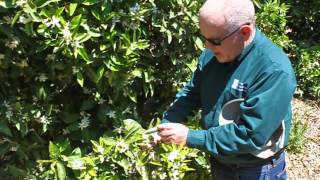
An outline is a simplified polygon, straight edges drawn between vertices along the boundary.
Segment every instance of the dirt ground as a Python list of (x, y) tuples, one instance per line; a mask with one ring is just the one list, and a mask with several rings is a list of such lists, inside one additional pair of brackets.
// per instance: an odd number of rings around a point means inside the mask
[(302, 122), (307, 123), (308, 127), (307, 132), (306, 130), (305, 136), (307, 139), (306, 143), (304, 146), (304, 152), (301, 154), (291, 154), (287, 153), (287, 165), (288, 179), (299, 180), (320, 180), (320, 109), (319, 105), (314, 102), (310, 101), (302, 101), (298, 99), (293, 99), (293, 105), (294, 113), (298, 113), (304, 118), (301, 118)]

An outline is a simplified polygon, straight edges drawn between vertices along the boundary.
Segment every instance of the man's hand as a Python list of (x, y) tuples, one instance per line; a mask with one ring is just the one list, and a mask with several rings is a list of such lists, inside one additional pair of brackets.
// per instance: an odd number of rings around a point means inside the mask
[(158, 125), (158, 134), (161, 138), (161, 141), (169, 143), (173, 143), (181, 145), (185, 145), (186, 144), (187, 136), (189, 129), (188, 127), (182, 124), (178, 123), (166, 123)]

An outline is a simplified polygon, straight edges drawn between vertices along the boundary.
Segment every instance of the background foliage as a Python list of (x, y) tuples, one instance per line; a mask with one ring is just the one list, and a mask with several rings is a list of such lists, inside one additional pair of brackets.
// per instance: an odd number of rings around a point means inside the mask
[[(209, 174), (205, 155), (192, 150), (163, 144), (155, 153), (158, 158), (154, 160), (146, 159), (135, 159), (136, 156), (125, 152), (135, 152), (141, 157), (148, 157), (153, 150), (145, 151), (139, 147), (143, 140), (138, 134), (134, 140), (121, 145), (122, 149), (130, 148), (130, 151), (117, 150), (115, 141), (121, 142), (128, 134), (114, 134), (114, 128), (127, 128), (122, 120), (130, 118), (135, 120), (144, 127), (148, 127), (152, 119), (158, 118), (173, 99), (176, 92), (189, 77), (196, 64), (203, 45), (200, 39), (197, 23), (197, 12), (203, 2), (199, 0), (170, 0), (166, 1), (154, 0), (75, 0), (71, 1), (53, 0), (1, 0), (0, 5), (0, 89), (0, 175), (5, 176), (20, 176), (34, 178), (38, 177), (59, 179), (70, 178), (108, 177), (113, 179), (131, 177), (150, 177), (154, 175), (161, 179), (160, 175), (172, 176), (172, 165), (168, 159), (170, 152), (177, 152), (181, 155), (186, 154), (197, 154), (198, 158), (185, 156), (179, 172), (182, 176), (195, 178), (189, 168), (196, 169), (200, 177)], [(282, 1), (276, 0), (260, 1), (256, 0), (257, 24), (272, 40), (285, 49), (293, 61), (299, 82), (299, 95), (315, 98), (320, 98), (319, 74), (320, 52), (318, 43), (319, 33), (319, 2), (315, 0), (305, 1)], [(163, 169), (153, 174), (152, 168), (164, 163)], [(134, 169), (127, 169), (129, 161), (135, 163)], [(305, 3), (313, 4), (306, 7)], [(145, 175), (143, 167), (147, 169)], [(114, 171), (108, 170), (115, 167)]]

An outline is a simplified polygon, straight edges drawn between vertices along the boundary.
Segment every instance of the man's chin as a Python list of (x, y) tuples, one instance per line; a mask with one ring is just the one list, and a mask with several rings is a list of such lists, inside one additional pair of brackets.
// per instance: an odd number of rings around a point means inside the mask
[(225, 58), (219, 58), (217, 55), (217, 58), (216, 58), (219, 63), (229, 63), (233, 61), (234, 60), (232, 60)]

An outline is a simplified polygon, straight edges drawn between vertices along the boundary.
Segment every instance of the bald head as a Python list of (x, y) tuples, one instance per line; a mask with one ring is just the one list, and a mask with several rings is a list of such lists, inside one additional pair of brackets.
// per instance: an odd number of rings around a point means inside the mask
[(212, 26), (216, 26), (219, 27), (224, 26), (227, 31), (232, 31), (241, 25), (249, 22), (254, 24), (255, 14), (254, 6), (251, 0), (207, 0), (201, 8), (200, 10), (199, 17), (201, 20), (212, 25)]

